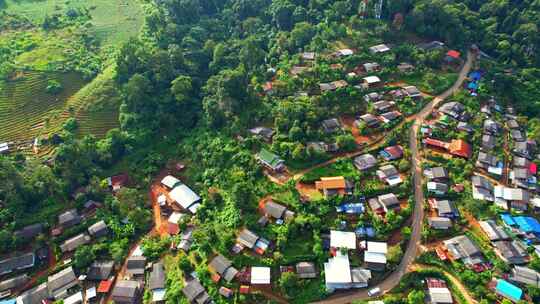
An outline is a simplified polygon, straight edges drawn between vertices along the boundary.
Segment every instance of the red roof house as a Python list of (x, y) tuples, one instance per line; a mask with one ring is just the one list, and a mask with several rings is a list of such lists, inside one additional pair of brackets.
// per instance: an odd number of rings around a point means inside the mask
[(112, 286), (113, 281), (111, 280), (104, 280), (99, 283), (97, 291), (99, 293), (108, 293), (110, 290)]
[(452, 140), (448, 148), (448, 150), (452, 155), (461, 157), (466, 158), (470, 158), (472, 155), (472, 146), (465, 141), (460, 139), (457, 140)]
[(456, 59), (459, 59), (461, 54), (459, 54), (461, 53), (455, 50), (449, 50), (446, 55), (449, 57)]
[(449, 146), (449, 144), (445, 142), (431, 138), (427, 138), (423, 140), (423, 142), (424, 144), (429, 146), (442, 149), (447, 150)]

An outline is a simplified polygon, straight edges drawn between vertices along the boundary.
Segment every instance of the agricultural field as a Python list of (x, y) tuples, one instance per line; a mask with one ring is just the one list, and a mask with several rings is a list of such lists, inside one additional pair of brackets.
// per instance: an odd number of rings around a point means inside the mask
[(90, 14), (92, 18), (90, 22), (93, 25), (90, 30), (95, 33), (97, 38), (105, 45), (115, 45), (137, 35), (143, 23), (143, 16), (142, 9), (138, 1), (128, 0), (72, 0), (68, 1), (60, 0), (44, 0), (39, 2), (28, 0), (7, 0), (5, 9), (8, 13), (12, 13), (24, 16), (37, 24), (43, 22), (45, 16), (52, 15), (56, 13), (64, 13), (70, 8), (86, 8), (90, 10)]

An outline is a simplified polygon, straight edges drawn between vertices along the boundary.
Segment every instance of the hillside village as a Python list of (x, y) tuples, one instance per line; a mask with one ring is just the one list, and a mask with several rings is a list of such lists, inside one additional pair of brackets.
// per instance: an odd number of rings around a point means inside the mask
[[(540, 183), (538, 179), (540, 124), (526, 93), (514, 93), (518, 85), (508, 80), (520, 73), (535, 79), (534, 71), (523, 72), (509, 67), (531, 65), (528, 57), (499, 62), (506, 56), (524, 51), (496, 34), (497, 53), (474, 39), (460, 26), (465, 41), (451, 35), (457, 23), (440, 33), (430, 33), (399, 12), (382, 21), (381, 14), (411, 6), (427, 23), (436, 11), (424, 11), (424, 5), (396, 3), (384, 9), (368, 1), (310, 1), (310, 5), (294, 1), (145, 1), (142, 5), (146, 19), (139, 36), (107, 54), (115, 69), (101, 85), (97, 99), (117, 99), (114, 127), (101, 138), (87, 135), (75, 118), (81, 109), (68, 106), (58, 115), (66, 121), (58, 132), (17, 141), (49, 124), (48, 120), (27, 131), (15, 126), (9, 132), (18, 134), (0, 139), (0, 304), (129, 304), (210, 303), (441, 304), (540, 303)], [(40, 31), (92, 28), (89, 7), (45, 17)], [(0, 21), (0, 39), (5, 29), (37, 29), (28, 18), (1, 11), (5, 3), (0, 0), (0, 15), (10, 22)], [(17, 74), (15, 67), (0, 66), (0, 76)], [(512, 37), (513, 43), (526, 32), (522, 27)], [(82, 31), (89, 47), (94, 36)], [(46, 153), (35, 152), (43, 143), (47, 144)], [(88, 65), (94, 74), (101, 72), (97, 65)], [(490, 15), (485, 8), (476, 17)], [(533, 89), (518, 83), (527, 93)], [(130, 5), (119, 3), (118, 11)]]

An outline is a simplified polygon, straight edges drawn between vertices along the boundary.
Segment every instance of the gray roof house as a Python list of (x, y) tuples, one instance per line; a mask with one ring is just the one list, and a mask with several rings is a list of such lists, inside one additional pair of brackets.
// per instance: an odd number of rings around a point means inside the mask
[(497, 135), (500, 133), (502, 128), (499, 123), (498, 123), (491, 119), (485, 119), (484, 122), (483, 127), (484, 133), (488, 134)]
[(63, 298), (67, 295), (67, 290), (77, 285), (79, 282), (74, 272), (72, 266), (62, 270), (48, 277), (47, 284), (49, 295), (56, 299)]
[(208, 295), (204, 288), (201, 284), (198, 279), (194, 279), (186, 283), (185, 286), (182, 290), (182, 291), (190, 303), (205, 304), (211, 302), (211, 300)]
[(87, 274), (87, 279), (90, 280), (96, 281), (107, 280), (110, 276), (114, 267), (114, 262), (112, 261), (94, 261), (91, 265)]
[(17, 270), (21, 270), (30, 268), (34, 266), (35, 262), (35, 253), (28, 253), (26, 254), (18, 255), (14, 257), (6, 259), (0, 261), (0, 275), (7, 274)]
[(459, 217), (459, 212), (454, 203), (454, 202), (447, 200), (436, 200), (435, 204), (435, 208), (437, 209), (438, 216), (441, 217), (450, 218), (454, 218)]
[(105, 221), (102, 220), (90, 226), (88, 229), (89, 234), (94, 237), (97, 238), (104, 236), (107, 234), (108, 234), (108, 227), (105, 222)]
[(158, 262), (160, 263), (154, 263), (152, 267), (152, 271), (150, 274), (148, 281), (148, 289), (153, 290), (160, 289), (164, 289), (166, 280), (164, 267), (163, 263)]
[(247, 229), (243, 229), (239, 234), (237, 238), (237, 242), (246, 247), (252, 249), (255, 245), (255, 244), (259, 238), (256, 234)]
[(509, 264), (515, 265), (519, 265), (524, 264), (528, 261), (528, 254), (526, 249), (521, 242), (513, 241), (494, 241), (493, 244), (495, 248), (495, 253), (505, 262)]
[(537, 288), (540, 288), (540, 273), (534, 270), (527, 267), (517, 266), (515, 266), (511, 271), (509, 279), (515, 282), (520, 283), (526, 285), (531, 285)]
[(338, 119), (334, 118), (330, 119), (328, 119), (323, 121), (322, 124), (323, 131), (326, 133), (333, 133), (339, 131), (341, 128), (341, 124)]
[(462, 103), (454, 102), (449, 102), (444, 104), (439, 108), (439, 112), (443, 113), (456, 119), (458, 119), (465, 110), (465, 108)]
[(13, 288), (22, 286), (24, 284), (29, 281), (30, 278), (29, 278), (27, 274), (23, 274), (3, 281), (0, 281), (0, 292), (4, 292), (4, 291), (13, 289)]
[(117, 282), (113, 290), (112, 294), (112, 298), (115, 304), (133, 304), (140, 303), (140, 287), (139, 282), (126, 280), (122, 280)]
[(360, 120), (364, 122), (368, 127), (377, 127), (381, 122), (375, 115), (368, 113), (361, 116), (360, 115)]
[(43, 229), (43, 225), (41, 223), (37, 223), (32, 225), (26, 226), (19, 230), (14, 233), (15, 237), (23, 238), (25, 239), (29, 239), (33, 238), (39, 234), (42, 233)]
[(376, 102), (373, 103), (373, 106), (376, 111), (380, 113), (382, 113), (386, 112), (395, 106), (395, 102), (391, 101), (383, 100)]
[(42, 284), (23, 293), (19, 296), (17, 297), (16, 302), (18, 304), (41, 304), (43, 300), (47, 299), (49, 296), (48, 288), (47, 287), (47, 283), (42, 283)]
[(226, 258), (222, 255), (218, 255), (210, 262), (209, 267), (210, 268), (215, 272), (225, 279), (227, 282), (231, 282), (236, 276), (238, 274), (238, 270), (232, 266), (232, 262)]
[(432, 167), (434, 168), (429, 168), (424, 170), (424, 175), (425, 175), (427, 179), (437, 181), (445, 181), (449, 179), (449, 174), (446, 168), (442, 167)]
[(441, 217), (429, 217), (428, 219), (428, 223), (431, 228), (442, 230), (446, 230), (451, 228), (452, 226), (452, 222), (449, 218)]
[(146, 263), (146, 257), (142, 256), (132, 256), (127, 259), (127, 273), (132, 276), (135, 276), (144, 275), (145, 271)]
[(514, 129), (510, 131), (510, 134), (512, 138), (513, 139), (517, 142), (523, 142), (527, 139), (526, 138), (520, 130)]
[(481, 228), (488, 238), (492, 241), (506, 240), (510, 239), (510, 237), (503, 227), (496, 224), (495, 221), (491, 220), (486, 220), (488, 221), (479, 221), (479, 224)]
[(472, 242), (466, 235), (461, 235), (445, 241), (443, 243), (454, 258), (460, 260), (467, 265), (475, 265), (484, 262), (483, 258), (482, 253), (475, 243)]
[(265, 127), (257, 127), (247, 130), (252, 134), (259, 137), (268, 142), (271, 141), (274, 134), (274, 132), (271, 128)]
[(515, 119), (511, 119), (507, 121), (506, 122), (506, 126), (507, 124), (508, 128), (513, 129), (519, 129), (520, 127), (518, 123)]
[(299, 278), (303, 279), (307, 279), (316, 278), (317, 276), (317, 272), (315, 266), (315, 264), (311, 262), (300, 262), (295, 265), (296, 272)]
[(482, 137), (481, 148), (487, 151), (488, 151), (492, 150), (495, 146), (496, 140), (494, 136), (486, 134), (485, 133)]
[(364, 154), (354, 158), (354, 164), (357, 169), (361, 171), (364, 171), (372, 168), (376, 166), (377, 164), (377, 160), (373, 155), (369, 154)]
[(80, 234), (67, 240), (62, 244), (60, 246), (61, 250), (63, 253), (73, 251), (79, 247), (86, 244), (90, 242), (90, 240), (91, 240), (89, 236), (83, 233)]
[(80, 223), (82, 219), (80, 215), (78, 213), (76, 209), (72, 209), (63, 213), (58, 216), (59, 225), (60, 225), (64, 228), (68, 228), (78, 224)]
[(281, 219), (285, 216), (287, 212), (287, 208), (284, 206), (273, 201), (274, 200), (270, 200), (265, 203), (264, 207), (264, 211), (267, 216), (270, 216), (276, 219)]

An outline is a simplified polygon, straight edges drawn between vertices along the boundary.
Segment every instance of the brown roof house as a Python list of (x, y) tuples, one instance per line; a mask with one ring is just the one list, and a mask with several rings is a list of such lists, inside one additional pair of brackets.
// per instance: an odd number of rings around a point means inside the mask
[(335, 177), (321, 177), (320, 180), (315, 182), (315, 186), (317, 190), (322, 191), (325, 196), (328, 197), (336, 195), (341, 195), (348, 194), (352, 191), (353, 185), (347, 182), (343, 176), (339, 176)]
[(296, 272), (299, 278), (304, 279), (310, 279), (315, 278), (317, 277), (317, 273), (316, 268), (314, 263), (310, 262), (300, 262), (295, 265)]
[(226, 258), (222, 255), (217, 255), (209, 264), (209, 268), (214, 272), (216, 273), (225, 280), (225, 281), (230, 282), (235, 278), (238, 273), (238, 270), (232, 266), (232, 262)]
[(142, 256), (132, 256), (127, 259), (127, 274), (131, 277), (135, 277), (144, 276), (146, 264), (146, 257)]
[(141, 290), (139, 282), (135, 281), (126, 280), (118, 281), (112, 292), (112, 298), (115, 304), (136, 304), (141, 302), (140, 295)]

